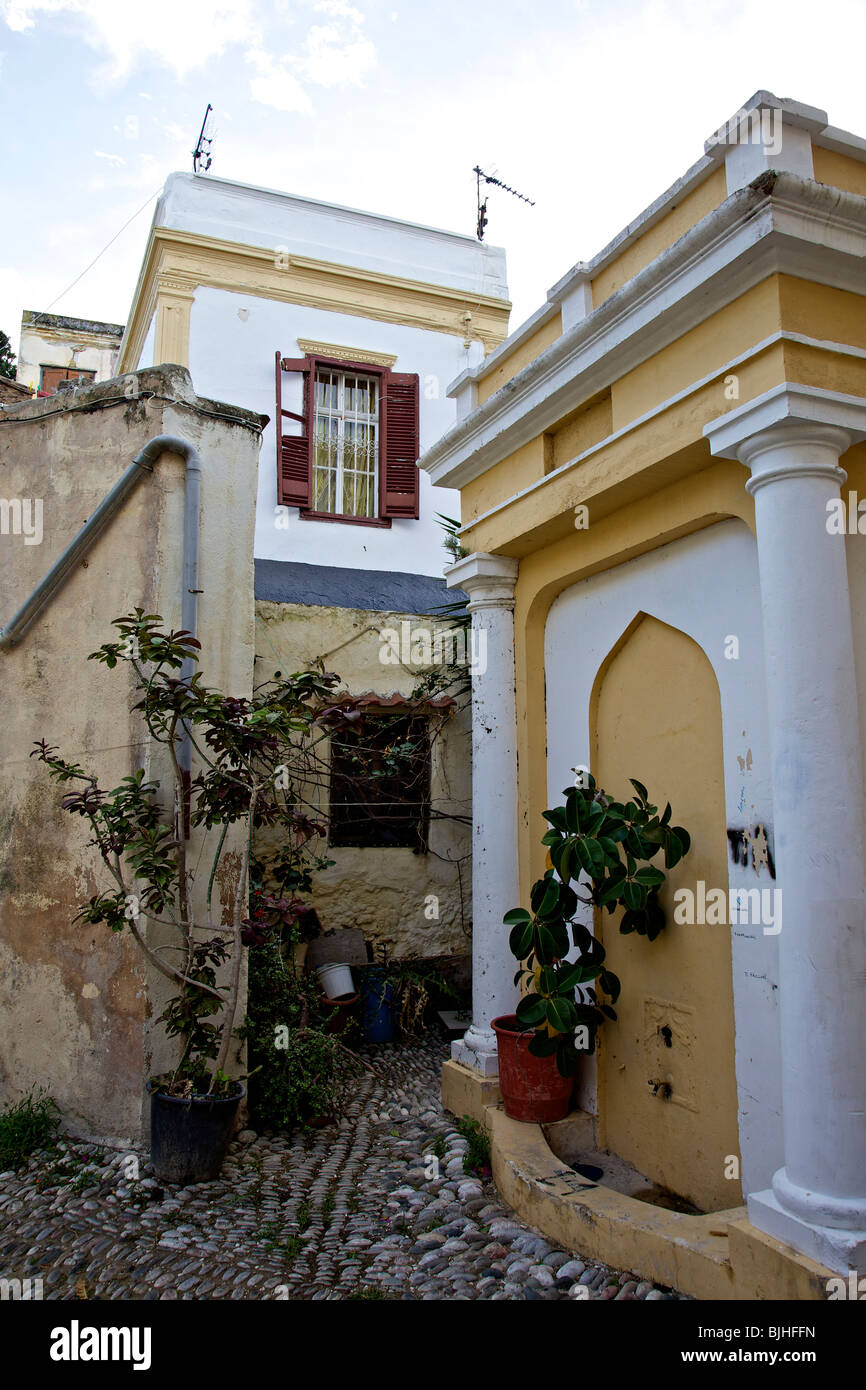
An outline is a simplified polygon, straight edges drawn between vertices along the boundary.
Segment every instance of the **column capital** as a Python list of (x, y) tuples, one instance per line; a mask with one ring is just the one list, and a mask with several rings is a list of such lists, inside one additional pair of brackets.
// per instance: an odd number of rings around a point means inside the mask
[(504, 607), (513, 608), (515, 587), (520, 561), (511, 557), (483, 552), (475, 552), (459, 560), (444, 572), (448, 588), (459, 587), (470, 595), (469, 612), (485, 608)]
[(826, 456), (835, 452), (836, 459), (854, 443), (866, 437), (866, 398), (799, 384), (785, 382), (717, 418), (704, 427), (703, 434), (708, 439), (713, 455), (737, 459), (751, 468), (760, 456), (789, 446), (817, 446), (826, 458), (815, 457), (809, 462), (803, 457), (787, 466), (775, 458), (747, 485), (752, 492), (760, 484), (794, 472), (803, 475), (832, 477), (837, 483), (844, 481), (844, 472)]

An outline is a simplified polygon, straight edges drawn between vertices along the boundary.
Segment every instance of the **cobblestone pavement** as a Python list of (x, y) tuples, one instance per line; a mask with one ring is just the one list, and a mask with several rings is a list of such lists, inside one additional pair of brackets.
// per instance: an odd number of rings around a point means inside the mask
[(642, 1281), (639, 1276), (575, 1258), (511, 1216), (492, 1185), (465, 1175), (462, 1160), (467, 1147), (439, 1103), (439, 1069), (448, 1049), (431, 1035), (403, 1044), (363, 1049), (381, 1077), (365, 1075), (338, 1125), (284, 1135), (246, 1135), (233, 1143), (219, 1181), (182, 1188), (157, 1186), (144, 1154), (126, 1155), (67, 1139), (17, 1173), (0, 1174), (0, 1277), (41, 1278), (46, 1299), (269, 1299), (548, 1300), (586, 1297), (603, 1300), (683, 1298)]

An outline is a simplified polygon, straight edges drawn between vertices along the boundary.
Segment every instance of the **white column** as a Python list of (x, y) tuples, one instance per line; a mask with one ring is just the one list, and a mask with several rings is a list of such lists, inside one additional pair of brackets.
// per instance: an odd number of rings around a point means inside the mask
[(473, 918), (472, 959), (472, 1023), (462, 1041), (452, 1044), (452, 1058), (486, 1076), (498, 1073), (495, 1036), (490, 1027), (491, 1019), (514, 1010), (519, 994), (513, 982), (516, 964), (508, 949), (508, 930), (503, 924), (503, 915), (519, 903), (517, 856), (517, 770), (513, 608), (518, 562), (512, 558), (479, 552), (460, 560), (445, 572), (448, 585), (469, 593), (476, 669), (472, 674)]
[(713, 422), (706, 430), (714, 453), (739, 458), (752, 472), (746, 485), (755, 502), (771, 742), (776, 863), (782, 895), (782, 925), (779, 948), (784, 1164), (774, 1175), (771, 1189), (748, 1197), (749, 1214), (754, 1225), (835, 1270), (866, 1269), (866, 842), (858, 708), (845, 536), (829, 532), (827, 502), (838, 501), (846, 476), (837, 459), (866, 432), (866, 400), (787, 384)]

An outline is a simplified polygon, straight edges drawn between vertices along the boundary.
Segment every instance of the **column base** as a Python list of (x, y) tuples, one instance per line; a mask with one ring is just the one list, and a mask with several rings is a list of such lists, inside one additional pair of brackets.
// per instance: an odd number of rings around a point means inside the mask
[(451, 1043), (451, 1055), (453, 1060), (483, 1077), (498, 1077), (498, 1056), (496, 1050), (477, 1050), (469, 1046), (462, 1040), (457, 1040)]
[(441, 1076), (441, 1092), (443, 1108), (459, 1118), (466, 1115), (487, 1126), (486, 1108), (498, 1105), (502, 1099), (497, 1076), (485, 1077), (476, 1071), (471, 1070), (452, 1059), (443, 1064)]
[(748, 1196), (747, 1205), (750, 1221), (760, 1230), (834, 1271), (847, 1274), (850, 1270), (866, 1274), (866, 1230), (848, 1230), (812, 1224), (784, 1209), (771, 1189)]

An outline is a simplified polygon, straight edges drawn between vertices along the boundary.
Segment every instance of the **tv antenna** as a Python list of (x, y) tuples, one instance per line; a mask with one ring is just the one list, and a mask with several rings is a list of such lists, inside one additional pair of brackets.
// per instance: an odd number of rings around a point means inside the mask
[(195, 174), (207, 172), (211, 166), (212, 158), (210, 151), (214, 136), (206, 133), (213, 109), (212, 105), (208, 103), (201, 129), (195, 149), (192, 153), (193, 159), (193, 170)]
[(496, 177), (486, 174), (479, 166), (475, 166), (473, 170), (476, 176), (477, 192), (477, 213), (476, 236), (479, 241), (483, 240), (484, 232), (488, 222), (487, 213), (487, 197), (482, 201), (481, 189), (482, 179), (486, 185), (496, 186), (532, 206), (536, 205), (534, 201), (511, 187)]

